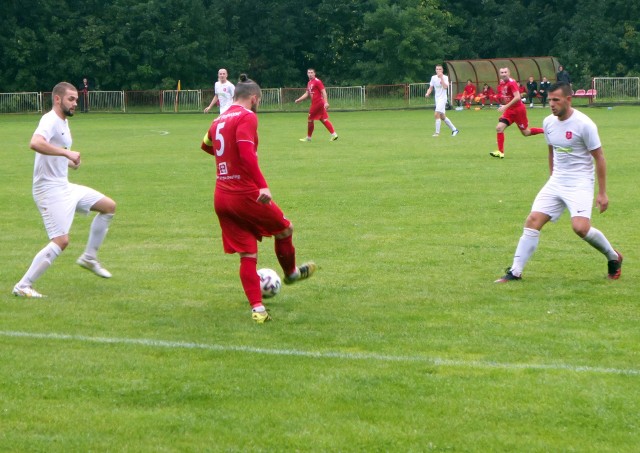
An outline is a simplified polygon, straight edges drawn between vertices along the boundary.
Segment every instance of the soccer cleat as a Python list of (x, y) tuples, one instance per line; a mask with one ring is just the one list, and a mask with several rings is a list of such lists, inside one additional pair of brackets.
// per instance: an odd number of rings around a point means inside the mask
[(314, 262), (310, 261), (310, 262), (305, 263), (298, 267), (295, 273), (284, 277), (284, 283), (288, 285), (292, 284), (299, 280), (306, 279), (315, 273), (317, 266)]
[(75, 262), (82, 267), (93, 272), (95, 274), (103, 278), (111, 278), (112, 274), (107, 270), (103, 268), (100, 262), (94, 259), (88, 259), (83, 255), (78, 258), (79, 259)]
[(311, 138), (310, 137), (307, 137), (299, 139), (299, 141), (304, 142), (310, 142), (311, 140)]
[(613, 280), (618, 280), (621, 274), (621, 268), (623, 260), (623, 256), (617, 251), (618, 259), (616, 260), (612, 260), (608, 261), (608, 274), (607, 278)]
[(46, 297), (35, 290), (30, 286), (23, 286), (15, 285), (12, 292), (16, 296), (20, 297), (33, 298), (41, 298)]
[(268, 312), (266, 310), (261, 312), (252, 311), (252, 318), (256, 323), (261, 324), (262, 324), (268, 321), (271, 321), (272, 319)]
[(500, 150), (497, 150), (493, 152), (488, 153), (493, 157), (494, 157), (502, 159), (504, 158), (504, 153), (499, 151)]
[(336, 133), (332, 134), (331, 135), (330, 141), (334, 141), (338, 139), (338, 134)]
[(451, 135), (455, 137), (459, 132), (459, 131), (460, 130), (456, 129), (454, 130), (453, 130)]
[(435, 133), (431, 136), (434, 137), (439, 137), (439, 133)]
[(511, 268), (507, 268), (506, 270), (506, 274), (502, 277), (501, 278), (494, 281), (494, 283), (506, 283), (512, 281), (517, 281), (521, 280), (522, 277), (513, 275)]

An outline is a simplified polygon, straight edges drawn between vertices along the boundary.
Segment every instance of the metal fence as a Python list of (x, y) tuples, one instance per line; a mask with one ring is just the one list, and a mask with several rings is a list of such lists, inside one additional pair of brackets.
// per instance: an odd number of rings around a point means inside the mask
[(640, 102), (640, 77), (620, 77), (616, 78), (610, 77), (597, 77), (593, 79), (592, 88), (595, 92), (593, 99), (593, 103), (636, 103)]
[(21, 93), (0, 93), (0, 113), (34, 113), (43, 111), (42, 100), (42, 93), (34, 92), (25, 92)]
[[(89, 91), (87, 106), (88, 112), (169, 113), (200, 112), (209, 105), (214, 96), (213, 89), (200, 90), (155, 90), (133, 91)], [(433, 107), (434, 97), (425, 98), (428, 83), (403, 84), (375, 85), (326, 88), (330, 105), (332, 110), (354, 110), (399, 109)], [(306, 87), (296, 88), (270, 88), (262, 89), (261, 111), (286, 112), (308, 111), (309, 100), (296, 104), (295, 100), (306, 92)], [(52, 108), (51, 93), (0, 93), (0, 113), (22, 113), (47, 111)], [(84, 97), (77, 110), (83, 109)]]

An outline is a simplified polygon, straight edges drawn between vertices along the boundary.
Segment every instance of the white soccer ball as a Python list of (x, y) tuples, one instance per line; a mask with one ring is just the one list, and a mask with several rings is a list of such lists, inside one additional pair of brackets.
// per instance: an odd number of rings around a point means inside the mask
[(270, 298), (276, 296), (280, 291), (282, 283), (280, 278), (278, 274), (272, 269), (266, 268), (262, 268), (257, 271), (260, 278), (260, 284), (263, 298)]

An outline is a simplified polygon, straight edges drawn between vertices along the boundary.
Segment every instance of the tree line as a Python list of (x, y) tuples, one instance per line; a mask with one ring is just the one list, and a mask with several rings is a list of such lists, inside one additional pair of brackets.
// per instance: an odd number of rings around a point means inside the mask
[(435, 64), (448, 60), (555, 55), (570, 72), (573, 80), (586, 87), (591, 76), (636, 76), (640, 74), (640, 2), (621, 0), (464, 0), (446, 2), (438, 0), (113, 0), (2, 0), (4, 13), (0, 16), (0, 91), (47, 91), (61, 79), (77, 84), (85, 75), (97, 89), (112, 90), (172, 89), (180, 79), (182, 88), (211, 88), (219, 68), (227, 68), (233, 82), (242, 71), (266, 87), (299, 87), (306, 83), (305, 69), (313, 66), (326, 84), (337, 86), (420, 82), (428, 80)]

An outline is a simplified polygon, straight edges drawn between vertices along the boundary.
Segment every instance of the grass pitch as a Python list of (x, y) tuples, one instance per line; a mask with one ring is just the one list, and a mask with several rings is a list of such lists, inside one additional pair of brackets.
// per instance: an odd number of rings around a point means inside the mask
[[(238, 278), (238, 257), (224, 255), (212, 203), (214, 161), (198, 148), (212, 115), (78, 115), (70, 120), (75, 150), (82, 152), (82, 167), (69, 178), (115, 198), (119, 208), (99, 258), (115, 277), (101, 280), (74, 264), (85, 243), (91, 218), (76, 217), (69, 247), (35, 286), (47, 299), (27, 300), (13, 297), (10, 290), (48, 239), (31, 196), (32, 153), (27, 146), (39, 116), (3, 116), (0, 125), (5, 161), (0, 193), (2, 207), (0, 325), (0, 450), (5, 451), (584, 451), (635, 452), (640, 441), (640, 319), (637, 230), (640, 221), (637, 148), (640, 109), (584, 109), (598, 123), (608, 165), (609, 210), (592, 221), (625, 256), (622, 278), (614, 282), (606, 280), (606, 260), (571, 231), (568, 215), (543, 230), (539, 247), (519, 283), (493, 285), (509, 265), (533, 198), (548, 176), (547, 149), (542, 136), (523, 138), (513, 126), (506, 130), (506, 159), (493, 159), (496, 110), (449, 112), (461, 134), (434, 138), (432, 110), (336, 113), (330, 116), (341, 138), (336, 143), (318, 122), (312, 143), (298, 142), (306, 133), (306, 114), (261, 114), (259, 160), (275, 199), (295, 225), (294, 241), (300, 261), (314, 259), (321, 268), (311, 280), (286, 288), (268, 303), (274, 322), (254, 325)], [(259, 267), (278, 268), (270, 238), (260, 248)], [(529, 110), (531, 125), (540, 125), (547, 110)]]

